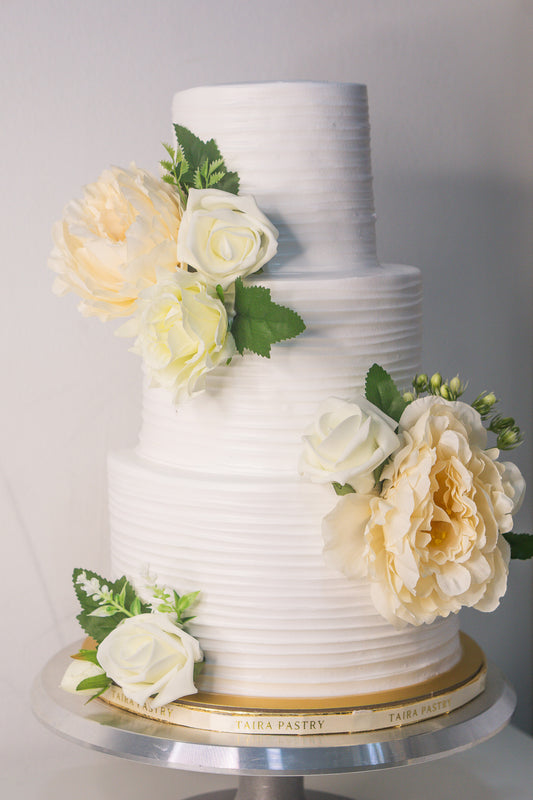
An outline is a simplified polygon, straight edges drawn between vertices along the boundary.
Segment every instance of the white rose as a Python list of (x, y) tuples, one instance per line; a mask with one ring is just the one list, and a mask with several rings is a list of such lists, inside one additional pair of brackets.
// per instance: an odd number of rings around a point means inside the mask
[(170, 703), (179, 698), (197, 692), (194, 682), (194, 663), (202, 660), (203, 656), (198, 641), (175, 625), (166, 614), (149, 613), (130, 617), (124, 620), (103, 640), (98, 649), (98, 659), (108, 676), (120, 687), (128, 698), (141, 705), (145, 704), (152, 695), (157, 695), (149, 703), (154, 708)]
[(372, 599), (377, 610), (393, 624), (423, 624), (459, 611), (463, 605), (484, 611), (494, 611), (506, 589), (510, 548), (502, 534), (512, 529), (513, 502), (502, 482), (502, 465), (496, 463), (498, 450), (483, 450), (487, 434), (476, 411), (461, 402), (448, 402), (436, 397), (424, 397), (409, 405), (400, 419), (400, 447), (382, 473), (383, 485), (381, 495), (349, 495), (341, 498), (333, 512), (324, 519), (325, 552), (330, 562), (351, 577), (370, 579)]
[(213, 290), (208, 289), (198, 275), (178, 270), (171, 276), (161, 275), (157, 283), (139, 295), (137, 314), (117, 332), (121, 335), (137, 336), (133, 351), (141, 355), (154, 384), (170, 390), (176, 402), (205, 389), (205, 374), (231, 358), (236, 351), (234, 340), (228, 329), (228, 319), (226, 309)]
[(181, 223), (177, 243), (177, 257), (179, 261), (190, 265), (203, 275), (207, 283), (213, 286), (220, 284), (224, 290), (239, 277), (244, 277), (258, 270), (273, 257), (277, 250), (278, 231), (258, 208), (252, 196), (238, 196), (218, 189), (191, 189)]
[(338, 482), (342, 484), (349, 483), (357, 492), (370, 492), (374, 486), (373, 472), (399, 446), (399, 440), (394, 431), (398, 424), (362, 396), (355, 402), (348, 402), (331, 396), (319, 406), (316, 419), (303, 436), (304, 448), (299, 464), (299, 472), (312, 481), (319, 483)]
[(53, 231), (54, 247), (49, 260), (49, 267), (57, 273), (54, 285), (54, 292), (61, 295), (72, 290), (82, 298), (79, 308), (86, 315), (95, 315), (103, 320), (130, 315), (133, 311), (139, 290), (154, 283), (156, 279), (156, 267), (160, 270), (174, 271), (177, 266), (176, 244), (181, 216), (181, 208), (176, 196), (164, 182), (132, 164), (129, 169), (111, 168), (103, 172), (96, 182), (85, 187), (83, 198), (72, 202), (65, 208), (63, 219), (55, 225)]
[(93, 689), (77, 690), (77, 686), (85, 679), (105, 674), (103, 669), (95, 663), (79, 659), (73, 659), (66, 670), (61, 682), (60, 687), (64, 690), (71, 693), (83, 695), (94, 695), (97, 690)]

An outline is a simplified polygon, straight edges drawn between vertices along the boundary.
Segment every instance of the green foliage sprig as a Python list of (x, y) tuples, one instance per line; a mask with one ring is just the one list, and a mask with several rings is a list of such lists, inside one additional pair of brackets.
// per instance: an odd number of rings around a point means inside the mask
[[(176, 591), (154, 584), (146, 587), (152, 599), (148, 602), (142, 600), (131, 583), (124, 576), (113, 582), (108, 581), (93, 571), (76, 568), (73, 573), (74, 588), (82, 609), (77, 618), (83, 630), (99, 644), (125, 618), (156, 611), (173, 615), (175, 624), (179, 627), (184, 627), (193, 617), (184, 613), (197, 601), (199, 591), (180, 596)], [(79, 657), (91, 661), (90, 651), (80, 651)]]
[(184, 616), (185, 613), (197, 599), (200, 593), (199, 591), (180, 596), (175, 590), (171, 590), (166, 587), (153, 586), (148, 588), (152, 589), (153, 598), (150, 604), (152, 611), (156, 611), (159, 613), (167, 613), (176, 615), (175, 624), (183, 628), (195, 616)]
[(73, 573), (74, 588), (82, 609), (77, 618), (83, 630), (99, 644), (123, 619), (139, 614), (150, 612), (150, 607), (141, 601), (134, 589), (125, 576), (113, 582), (107, 581), (95, 572), (76, 568)]
[[(95, 649), (83, 648), (72, 658), (92, 663), (102, 669), (98, 659), (98, 646), (124, 619), (152, 612), (171, 614), (177, 627), (183, 628), (193, 617), (184, 614), (198, 598), (199, 591), (180, 596), (176, 591), (153, 584), (145, 587), (151, 596), (150, 602), (144, 602), (124, 575), (115, 582), (108, 581), (97, 573), (87, 570), (76, 568), (73, 573), (73, 582), (76, 594), (82, 608), (81, 612), (77, 617), (83, 630), (94, 639), (97, 645)], [(88, 702), (103, 693), (114, 682), (103, 672), (84, 679), (75, 687), (78, 691), (95, 690)], [(202, 666), (195, 665), (195, 675)]]
[(386, 414), (398, 423), (407, 403), (398, 389), (393, 379), (386, 370), (377, 364), (373, 364), (368, 371), (365, 382), (365, 393), (366, 399), (382, 410)]
[[(523, 435), (512, 417), (504, 417), (500, 414), (495, 414), (494, 407), (499, 401), (494, 393), (483, 391), (472, 401), (471, 405), (480, 415), (488, 430), (496, 435), (497, 439), (496, 446), (501, 450), (510, 450), (515, 448), (523, 442)], [(427, 393), (452, 401), (456, 400), (463, 395), (467, 387), (467, 383), (463, 383), (458, 376), (446, 381), (440, 373), (436, 372), (430, 378), (426, 373), (417, 374), (412, 382), (412, 389), (402, 395), (407, 404)]]
[[(269, 288), (257, 286), (246, 286), (241, 278), (237, 278), (234, 287), (235, 292), (234, 313), (230, 327), (238, 351), (241, 355), (247, 350), (268, 358), (272, 344), (295, 337), (305, 329), (305, 324), (297, 313), (272, 301)], [(212, 139), (204, 142), (184, 126), (175, 124), (177, 146), (163, 144), (170, 158), (160, 162), (167, 174), (162, 179), (177, 189), (184, 209), (191, 188), (202, 189), (214, 188), (235, 194), (239, 192), (239, 178), (236, 172), (229, 172), (216, 142)], [(215, 289), (221, 302), (225, 304), (223, 288), (219, 285)]]
[(190, 188), (202, 189), (214, 188), (237, 194), (239, 190), (239, 179), (237, 173), (228, 171), (223, 158), (214, 139), (204, 142), (183, 125), (174, 124), (177, 141), (177, 148), (167, 144), (163, 145), (171, 160), (165, 159), (159, 162), (166, 172), (162, 179), (177, 188), (182, 203), (185, 207)]
[(104, 673), (102, 674), (89, 677), (82, 680), (76, 687), (77, 691), (91, 690), (95, 690), (94, 694), (90, 696), (87, 702), (89, 702), (102, 694), (112, 685), (113, 681)]

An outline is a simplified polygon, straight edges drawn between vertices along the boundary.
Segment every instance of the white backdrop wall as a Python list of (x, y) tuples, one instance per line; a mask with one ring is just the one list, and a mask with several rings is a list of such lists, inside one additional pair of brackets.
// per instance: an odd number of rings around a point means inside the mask
[[(533, 104), (530, 90), (532, 3), (515, 0), (402, 0), (309, 0), (242, 2), (238, 0), (52, 1), (3, 0), (0, 11), (0, 51), (2, 55), (2, 205), (4, 288), (1, 294), (3, 389), (0, 498), (5, 559), (1, 586), (7, 600), (19, 610), (3, 616), (3, 639), (14, 645), (0, 663), (3, 708), (12, 711), (3, 753), (16, 756), (28, 736), (53, 761), (65, 747), (31, 721), (25, 698), (33, 676), (47, 657), (78, 635), (70, 574), (74, 564), (106, 570), (108, 561), (105, 461), (107, 449), (133, 444), (139, 427), (139, 363), (108, 325), (79, 316), (74, 297), (60, 300), (51, 294), (52, 276), (46, 268), (51, 228), (66, 203), (111, 163), (126, 165), (132, 160), (154, 172), (163, 153), (159, 142), (170, 139), (170, 100), (175, 91), (196, 85), (251, 80), (305, 79), (364, 82), (369, 88), (380, 260), (419, 265), (425, 284), (424, 368), (468, 377), (473, 391), (495, 389), (505, 412), (515, 414), (529, 439), (515, 459), (531, 482), (532, 393), (531, 370)], [(508, 596), (494, 615), (464, 614), (464, 626), (513, 680), (520, 694), (515, 723), (531, 730), (532, 614), (532, 567), (513, 562)], [(517, 521), (517, 529), (531, 530), (531, 493)]]

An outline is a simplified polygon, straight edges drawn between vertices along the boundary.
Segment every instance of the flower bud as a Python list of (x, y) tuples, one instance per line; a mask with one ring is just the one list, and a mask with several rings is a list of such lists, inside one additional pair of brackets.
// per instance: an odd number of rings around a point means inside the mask
[(433, 393), (437, 394), (438, 391), (442, 383), (442, 376), (438, 373), (434, 373), (431, 377), (429, 383), (430, 389)]
[(461, 381), (458, 375), (450, 379), (449, 385), (453, 400), (458, 399), (464, 392), (466, 388), (466, 384)]
[(460, 391), (461, 387), (461, 382), (458, 376), (454, 376), (450, 381), (450, 389), (454, 392), (456, 392)]
[(489, 415), (494, 405), (497, 401), (495, 394), (491, 392), (486, 394), (482, 393), (476, 397), (476, 398), (472, 403), (472, 407), (477, 410), (484, 420)]
[(403, 399), (406, 403), (410, 403), (414, 401), (415, 397), (413, 393), (409, 391), (408, 391), (403, 394)]
[(428, 378), (426, 374), (422, 373), (423, 374), (416, 375), (413, 381), (413, 387), (418, 394), (427, 390)]
[(446, 400), (453, 400), (452, 393), (447, 383), (443, 383), (439, 389), (439, 393), (442, 398)]
[(518, 446), (523, 442), (523, 437), (518, 426), (514, 425), (501, 431), (498, 435), (497, 440), (497, 447), (502, 450), (508, 450), (513, 449)]
[(508, 428), (515, 426), (515, 422), (514, 418), (510, 417), (504, 417), (497, 413), (491, 420), (489, 425), (488, 430), (496, 434)]

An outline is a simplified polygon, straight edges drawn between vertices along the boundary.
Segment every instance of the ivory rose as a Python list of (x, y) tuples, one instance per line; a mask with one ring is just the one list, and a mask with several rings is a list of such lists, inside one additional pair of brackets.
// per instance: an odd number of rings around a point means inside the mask
[(109, 677), (121, 687), (126, 697), (142, 705), (154, 694), (149, 704), (155, 708), (169, 703), (181, 697), (198, 692), (194, 684), (194, 664), (204, 658), (198, 641), (175, 625), (166, 614), (149, 613), (126, 618), (103, 640), (98, 649), (98, 660)]
[(157, 284), (142, 292), (139, 298), (137, 314), (117, 331), (121, 335), (133, 335), (137, 337), (133, 348), (143, 359), (153, 384), (170, 390), (176, 403), (204, 389), (206, 373), (225, 362), (236, 352), (234, 340), (228, 329), (228, 319), (226, 309), (214, 291), (205, 286), (197, 274), (178, 271), (172, 275), (159, 274)]
[(177, 259), (191, 266), (201, 274), (207, 283), (213, 286), (220, 284), (224, 290), (239, 277), (244, 277), (258, 270), (273, 257), (277, 250), (278, 231), (259, 209), (252, 196), (238, 196), (218, 189), (191, 189), (181, 223), (177, 243)]
[(154, 283), (156, 279), (156, 269), (171, 272), (177, 269), (176, 245), (182, 210), (176, 196), (165, 183), (133, 164), (127, 169), (113, 167), (103, 172), (96, 182), (85, 187), (83, 198), (70, 203), (65, 209), (63, 219), (55, 225), (53, 231), (54, 247), (48, 263), (57, 275), (54, 285), (54, 293), (62, 295), (72, 290), (81, 297), (80, 311), (86, 315), (97, 316), (103, 320), (126, 316), (132, 313), (140, 290)]
[(329, 560), (350, 577), (370, 579), (373, 604), (383, 616), (396, 625), (428, 623), (468, 606), (484, 611), (494, 611), (506, 589), (510, 548), (502, 534), (511, 530), (515, 499), (521, 492), (522, 477), (516, 467), (511, 470), (497, 462), (498, 449), (486, 449), (486, 432), (478, 412), (462, 402), (450, 402), (429, 395), (408, 405), (400, 420), (399, 432), (400, 446), (382, 472), (383, 487), (380, 495), (348, 495), (340, 499), (336, 507), (324, 520), (325, 551)]
[(375, 485), (373, 471), (384, 462), (398, 446), (399, 440), (394, 431), (398, 424), (362, 396), (355, 402), (348, 402), (332, 396), (322, 403), (318, 410), (316, 418), (303, 437), (304, 446), (299, 465), (300, 473), (316, 483), (349, 483), (357, 492), (370, 492)]

